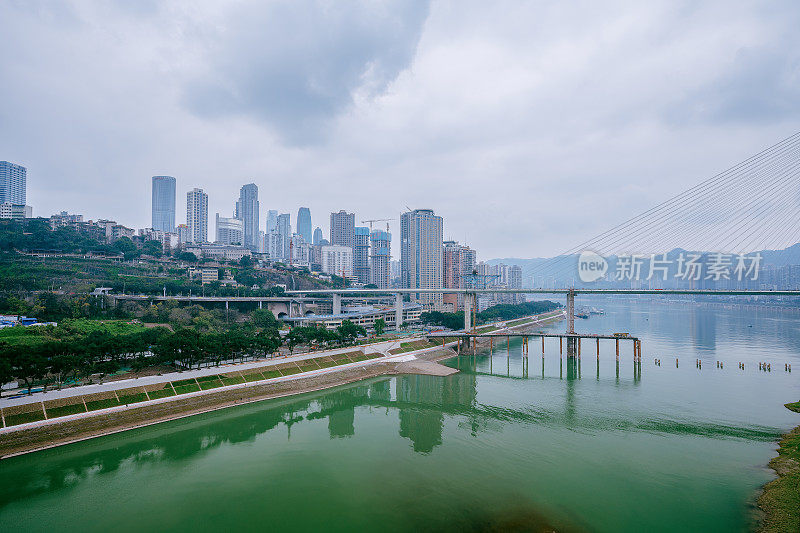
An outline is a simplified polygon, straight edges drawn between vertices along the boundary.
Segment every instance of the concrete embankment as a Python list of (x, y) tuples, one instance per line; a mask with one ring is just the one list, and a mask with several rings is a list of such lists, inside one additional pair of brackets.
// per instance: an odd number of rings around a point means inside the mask
[(93, 413), (85, 413), (78, 417), (48, 420), (18, 428), (8, 428), (0, 433), (0, 458), (4, 458), (163, 422), (238, 405), (316, 391), (384, 375), (407, 374), (422, 374), (445, 376), (458, 371), (436, 363), (436, 361), (454, 356), (453, 350), (446, 347), (434, 347), (401, 356), (367, 361), (361, 365), (338, 369), (319, 374), (305, 376), (301, 374), (286, 380), (268, 380), (220, 388), (190, 395), (174, 397), (156, 402), (146, 402)]

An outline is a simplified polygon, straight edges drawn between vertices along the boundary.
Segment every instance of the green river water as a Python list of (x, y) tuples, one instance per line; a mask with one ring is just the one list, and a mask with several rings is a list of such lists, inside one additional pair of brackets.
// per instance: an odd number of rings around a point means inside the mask
[[(629, 331), (643, 338), (642, 378), (634, 378), (630, 344), (624, 343), (617, 378), (612, 340), (602, 344), (599, 369), (593, 344), (583, 344), (581, 369), (559, 362), (557, 341), (549, 340), (542, 368), (541, 345), (532, 339), (527, 365), (522, 358), (520, 340), (485, 351), (445, 362), (462, 370), (452, 377), (406, 376), (370, 380), (317, 393), (232, 408), (0, 461), (0, 525), (4, 531), (285, 531), (540, 530), (550, 526), (562, 531), (743, 531), (753, 526), (756, 491), (774, 475), (767, 467), (779, 435), (800, 423), (800, 417), (781, 406), (800, 397), (800, 313), (668, 303), (592, 301), (607, 314), (576, 322), (577, 329), (589, 332)], [(771, 361), (771, 373), (757, 371), (757, 361)], [(784, 372), (784, 362), (794, 362), (794, 374)], [(694, 367), (696, 357), (705, 361), (701, 371)], [(561, 332), (563, 322), (548, 329)]]

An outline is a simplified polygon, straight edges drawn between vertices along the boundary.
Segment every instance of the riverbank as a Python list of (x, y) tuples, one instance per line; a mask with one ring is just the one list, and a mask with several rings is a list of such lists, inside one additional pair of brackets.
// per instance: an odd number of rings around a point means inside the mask
[[(800, 531), (800, 425), (784, 435), (779, 443), (778, 456), (769, 461), (769, 466), (775, 471), (778, 477), (764, 486), (763, 491), (758, 500), (758, 506), (764, 513), (764, 518), (759, 528), (759, 532), (795, 532)], [(790, 410), (800, 413), (800, 401), (784, 405)]]
[(425, 374), (443, 376), (458, 372), (435, 362), (455, 355), (449, 347), (430, 347), (403, 356), (378, 359), (365, 362), (361, 365), (347, 367), (313, 375), (299, 375), (286, 380), (263, 380), (263, 382), (243, 383), (214, 390), (198, 391), (182, 397), (174, 397), (159, 401), (143, 402), (85, 416), (43, 421), (37, 424), (28, 424), (22, 428), (0, 433), (0, 459), (32, 452), (80, 441), (239, 405), (322, 390), (374, 377), (402, 374)]

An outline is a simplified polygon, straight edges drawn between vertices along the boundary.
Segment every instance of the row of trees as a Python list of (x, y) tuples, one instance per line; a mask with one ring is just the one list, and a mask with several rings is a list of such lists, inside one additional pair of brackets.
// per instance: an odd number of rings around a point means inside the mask
[[(503, 304), (495, 305), (475, 315), (475, 323), (480, 324), (493, 321), (508, 320), (548, 312), (559, 308), (560, 304), (546, 300), (542, 301), (526, 302), (519, 304)], [(420, 321), (426, 324), (441, 326), (454, 330), (463, 329), (464, 319), (464, 312), (449, 313), (433, 311), (422, 313)]]
[(68, 330), (55, 335), (32, 339), (33, 335), (16, 336), (0, 337), (0, 384), (17, 379), (30, 391), (35, 384), (58, 387), (81, 381), (92, 375), (100, 374), (100, 379), (125, 367), (139, 370), (149, 367), (170, 367), (185, 369), (208, 365), (218, 365), (224, 361), (236, 361), (269, 356), (285, 344), (291, 352), (299, 345), (342, 346), (354, 343), (359, 337), (367, 335), (365, 329), (346, 320), (335, 330), (311, 326), (293, 328), (284, 339), (279, 334), (276, 320), (269, 311), (261, 310), (248, 322), (223, 331), (202, 331), (190, 328), (178, 328), (173, 331), (165, 327), (143, 328), (136, 332), (118, 333), (98, 330), (83, 334), (70, 334)]

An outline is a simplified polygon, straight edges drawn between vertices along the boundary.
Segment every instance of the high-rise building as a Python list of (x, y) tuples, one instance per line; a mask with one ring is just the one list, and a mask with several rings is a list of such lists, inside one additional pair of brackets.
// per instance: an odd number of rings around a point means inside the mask
[(252, 251), (258, 251), (259, 212), (258, 187), (252, 183), (241, 186), (239, 199), (236, 203), (236, 207), (235, 214), (236, 218), (242, 221), (244, 228), (243, 245)]
[[(443, 219), (429, 209), (418, 209), (401, 214), (401, 287), (406, 288), (442, 289), (443, 285)], [(415, 299), (428, 308), (437, 309), (442, 307), (443, 299), (440, 293), (429, 294), (423, 293), (417, 293)]]
[[(475, 268), (476, 252), (467, 246), (454, 241), (445, 241), (443, 244), (443, 284), (445, 288), (461, 289), (468, 288), (468, 277)], [(457, 293), (444, 295), (444, 302), (453, 305), (455, 310), (462, 309), (464, 300), (463, 294)]]
[(296, 233), (291, 236), (291, 244), (290, 248), (291, 258), (291, 264), (294, 266), (305, 266), (310, 268), (311, 258), (311, 245), (305, 242), (305, 240), (301, 234)]
[(219, 212), (216, 215), (216, 242), (221, 244), (232, 245), (242, 245), (244, 233), (244, 222), (237, 218), (220, 217)]
[(321, 228), (320, 227), (316, 227), (313, 234), (313, 244), (315, 245), (319, 245), (324, 238), (323, 237), (323, 233)]
[(305, 243), (312, 244), (312, 223), (310, 210), (306, 207), (300, 207), (298, 211), (297, 220), (297, 233), (303, 237)]
[(268, 233), (273, 232), (277, 232), (278, 223), (277, 222), (278, 213), (277, 210), (270, 210), (267, 212), (266, 231)]
[(6, 161), (0, 161), (0, 204), (6, 203), (21, 206), (26, 205), (26, 201), (27, 171), (26, 167)]
[(375, 230), (370, 233), (370, 283), (382, 289), (390, 287), (390, 259), (391, 255), (390, 250), (391, 234), (385, 231)]
[(370, 231), (368, 227), (355, 227), (353, 239), (353, 265), (354, 273), (359, 283), (366, 284), (370, 283), (369, 255)]
[(208, 195), (201, 189), (195, 188), (187, 193), (187, 225), (189, 229), (189, 242), (198, 244), (208, 242)]
[(330, 218), (330, 241), (331, 245), (339, 245), (353, 247), (354, 243), (355, 221), (355, 217), (354, 213), (348, 213), (342, 210), (337, 213), (331, 213)]
[(289, 262), (290, 254), (290, 240), (292, 233), (291, 229), (290, 214), (287, 213), (281, 214), (277, 217), (277, 232), (280, 238), (280, 260)]
[(171, 233), (175, 232), (176, 190), (176, 181), (174, 177), (170, 176), (152, 176), (152, 183), (151, 224), (152, 229), (164, 232)]
[(328, 274), (332, 274), (342, 277), (349, 278), (353, 276), (353, 251), (351, 247), (339, 245), (330, 245), (328, 246), (322, 246), (321, 253), (321, 263), (322, 271)]

